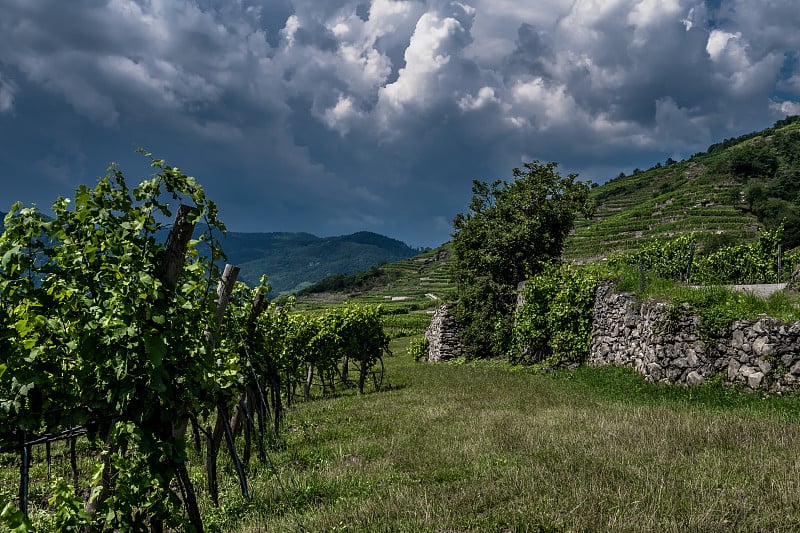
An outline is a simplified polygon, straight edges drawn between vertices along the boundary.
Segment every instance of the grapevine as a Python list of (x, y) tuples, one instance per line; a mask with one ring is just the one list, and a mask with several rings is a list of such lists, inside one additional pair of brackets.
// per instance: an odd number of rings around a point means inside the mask
[[(52, 204), (53, 217), (46, 217), (36, 208), (13, 205), (0, 238), (0, 353), (0, 450), (19, 450), (23, 456), (20, 499), (0, 503), (0, 523), (18, 531), (28, 530), (26, 462), (32, 445), (59, 439), (71, 440), (73, 481), (54, 480), (50, 502), (57, 525), (65, 531), (81, 527), (101, 531), (204, 530), (194, 487), (187, 471), (187, 429), (191, 423), (196, 447), (201, 447), (200, 434), (205, 434), (209, 493), (216, 504), (216, 458), (223, 436), (237, 469), (243, 495), (248, 495), (244, 469), (250, 458), (251, 437), (256, 434), (259, 454), (265, 458), (267, 441), (277, 444), (284, 405), (292, 400), (294, 389), (316, 371), (329, 387), (353, 382), (343, 368), (354, 362), (359, 370), (356, 384), (362, 393), (371, 371), (388, 351), (388, 339), (380, 325), (380, 309), (351, 305), (315, 316), (295, 313), (265, 301), (269, 286), (265, 279), (254, 290), (235, 282), (237, 268), (230, 268), (215, 294), (223, 253), (215, 237), (226, 229), (217, 218), (217, 209), (194, 179), (146, 153), (156, 174), (131, 190), (120, 170), (113, 165), (95, 187), (80, 186), (72, 199), (59, 198)], [(99, 450), (91, 476), (79, 479), (74, 463), (76, 438), (84, 436)], [(234, 438), (244, 432), (245, 451), (240, 462)]]

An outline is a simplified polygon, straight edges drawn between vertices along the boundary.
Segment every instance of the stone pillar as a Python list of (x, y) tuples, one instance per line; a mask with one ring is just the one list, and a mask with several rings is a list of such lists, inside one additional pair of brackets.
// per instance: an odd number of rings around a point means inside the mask
[(462, 343), (458, 333), (458, 328), (455, 317), (450, 311), (455, 307), (455, 303), (446, 303), (441, 306), (435, 311), (430, 324), (425, 332), (425, 336), (429, 343), (429, 347), (428, 362), (437, 362), (462, 356), (464, 352)]

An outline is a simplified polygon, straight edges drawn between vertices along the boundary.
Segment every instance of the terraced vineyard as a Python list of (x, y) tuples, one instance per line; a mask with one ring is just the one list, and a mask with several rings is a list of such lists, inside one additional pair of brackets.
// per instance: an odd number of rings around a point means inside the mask
[(333, 304), (339, 304), (349, 300), (364, 304), (382, 305), (385, 311), (384, 322), (388, 334), (393, 337), (415, 334), (428, 325), (432, 311), (439, 305), (453, 296), (454, 286), (450, 278), (451, 250), (449, 244), (427, 251), (415, 257), (379, 266), (390, 281), (375, 288), (358, 292), (354, 291), (314, 293), (297, 297), (297, 310), (312, 310), (325, 308)]
[[(765, 225), (754, 212), (750, 197), (751, 191), (761, 189), (769, 196), (780, 190), (779, 180), (784, 175), (791, 184), (797, 181), (797, 157), (800, 123), (795, 119), (784, 125), (746, 136), (739, 143), (737, 139), (710, 147), (709, 151), (680, 162), (671, 161), (665, 166), (659, 164), (649, 170), (621, 176), (591, 190), (597, 205), (595, 216), (590, 220), (578, 220), (564, 251), (564, 258), (583, 262), (603, 258), (614, 252), (635, 250), (643, 243), (658, 238), (666, 238), (689, 232), (696, 232), (699, 246), (707, 246), (752, 240)], [(754, 159), (765, 156), (775, 163), (768, 173), (748, 168), (742, 161), (743, 154)]]
[(750, 240), (756, 237), (760, 225), (755, 215), (744, 212), (742, 198), (746, 185), (714, 174), (705, 161), (689, 160), (666, 167), (619, 178), (593, 190), (593, 196), (599, 201), (595, 218), (578, 220), (574, 231), (565, 248), (565, 259), (588, 260), (604, 257), (611, 253), (635, 249), (644, 242), (657, 238), (668, 238), (680, 233), (697, 232), (699, 239), (708, 241), (712, 235), (724, 235), (731, 241)]

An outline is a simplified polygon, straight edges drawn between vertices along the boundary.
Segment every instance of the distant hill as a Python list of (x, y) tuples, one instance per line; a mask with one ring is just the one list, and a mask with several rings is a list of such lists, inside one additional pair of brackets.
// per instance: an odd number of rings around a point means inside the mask
[(254, 286), (262, 274), (267, 274), (274, 293), (301, 289), (328, 276), (336, 274), (351, 274), (363, 271), (384, 262), (392, 262), (418, 255), (419, 251), (400, 241), (371, 232), (360, 232), (343, 236), (321, 238), (307, 233), (243, 233), (231, 232), (222, 238), (223, 249), (228, 257), (228, 262), (241, 267), (239, 279)]
[[(391, 315), (420, 314), (422, 316), (410, 317), (411, 323), (419, 323), (423, 329), (430, 321), (430, 315), (425, 312), (452, 299), (456, 288), (451, 279), (452, 251), (449, 242), (439, 247), (402, 260), (383, 264), (355, 274), (346, 276), (340, 275), (328, 277), (299, 292), (297, 296), (298, 309), (315, 309), (322, 308), (348, 300), (352, 300), (367, 304), (382, 304), (386, 312)], [(396, 318), (392, 323), (396, 323), (400, 319)]]
[(577, 220), (575, 229), (566, 244), (563, 256), (567, 259), (585, 261), (607, 257), (610, 253), (637, 249), (644, 241), (695, 232), (700, 249), (710, 250), (722, 245), (753, 240), (761, 229), (771, 229), (782, 223), (785, 228), (785, 249), (800, 246), (800, 117), (787, 117), (770, 128), (718, 143), (684, 161), (667, 160), (643, 171), (636, 168), (629, 176), (623, 173), (604, 184), (593, 188), (591, 194), (597, 206), (593, 219)]

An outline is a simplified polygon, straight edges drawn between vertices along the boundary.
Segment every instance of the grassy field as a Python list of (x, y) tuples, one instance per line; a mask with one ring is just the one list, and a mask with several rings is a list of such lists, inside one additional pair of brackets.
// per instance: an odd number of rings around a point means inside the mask
[[(221, 507), (213, 508), (205, 494), (201, 457), (192, 457), (192, 474), (209, 531), (242, 532), (284, 531), (443, 532), (569, 531), (792, 531), (800, 529), (800, 399), (741, 392), (716, 384), (695, 388), (648, 384), (629, 370), (591, 367), (553, 375), (534, 374), (496, 361), (477, 364), (417, 364), (404, 351), (410, 337), (393, 340), (394, 356), (386, 358), (385, 390), (358, 396), (348, 391), (293, 406), (288, 413), (281, 448), (271, 452), (268, 464), (253, 460), (248, 475), (252, 497), (246, 500), (239, 495), (235, 472), (226, 458), (220, 463)], [(40, 447), (35, 451), (31, 497), (34, 518), (41, 521), (48, 494), (47, 470)], [(2, 456), (2, 496), (14, 498), (18, 480), (17, 455)], [(69, 470), (64, 450), (54, 449), (53, 477)], [(82, 469), (90, 468), (88, 459), (82, 459)]]
[(236, 495), (235, 477), (229, 465), (222, 469), (227, 491), (218, 510), (202, 502), (211, 531), (269, 531), (466, 531), (793, 531), (800, 528), (800, 460), (798, 456), (800, 401), (794, 398), (743, 393), (717, 385), (688, 389), (647, 384), (627, 370), (590, 368), (547, 377), (507, 368), (499, 363), (472, 365), (415, 363), (401, 352), (408, 339), (399, 339), (393, 344), (397, 355), (386, 360), (388, 389), (360, 397), (346, 394), (297, 405), (288, 416), (283, 450), (271, 454), (274, 470), (261, 466), (250, 471), (253, 498), (247, 502)]

